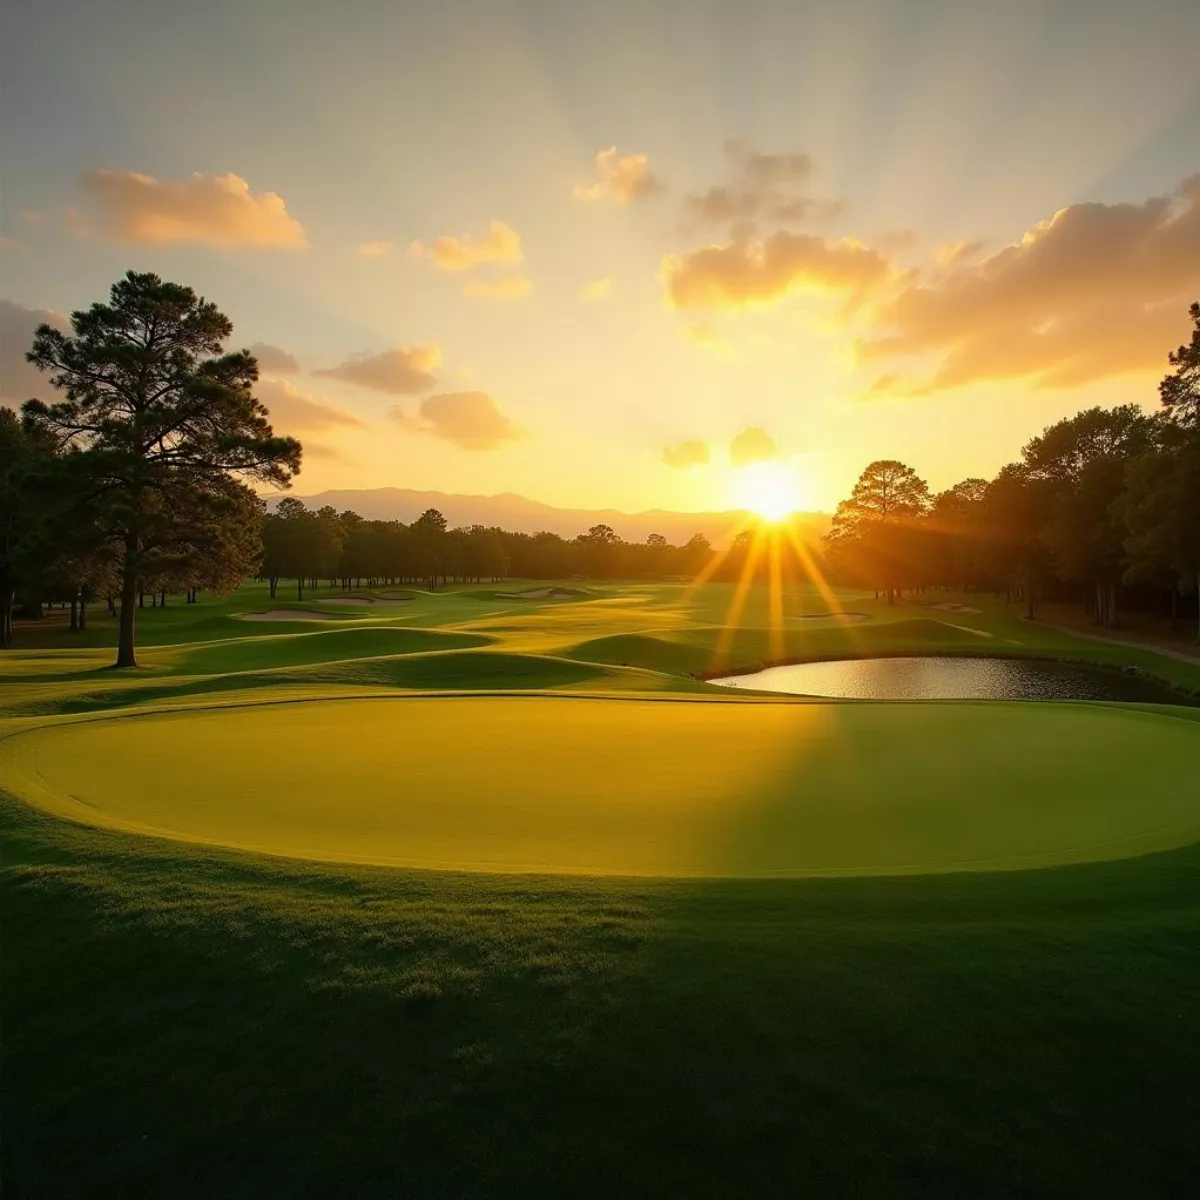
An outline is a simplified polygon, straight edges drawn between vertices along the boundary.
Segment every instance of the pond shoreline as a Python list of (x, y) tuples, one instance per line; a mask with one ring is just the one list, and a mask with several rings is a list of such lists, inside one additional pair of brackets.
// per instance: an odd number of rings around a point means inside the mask
[[(732, 667), (695, 673), (691, 676), (700, 681), (723, 686), (720, 680), (753, 675), (775, 668), (834, 662), (859, 662), (876, 660), (919, 659), (1001, 660), (1081, 667), (1118, 678), (1133, 679), (1156, 686), (1181, 698), (1176, 703), (1188, 706), (1200, 706), (1200, 688), (1190, 688), (1134, 664), (1123, 666), (1071, 654), (1036, 651), (1011, 652), (994, 648), (948, 650), (944, 649), (883, 649), (849, 653), (791, 656), (776, 660), (763, 660), (751, 667)], [(1157, 652), (1145, 647), (1128, 646), (1152, 653)], [(817, 696), (822, 699), (845, 699), (833, 696)], [(776, 692), (775, 694), (810, 694)]]

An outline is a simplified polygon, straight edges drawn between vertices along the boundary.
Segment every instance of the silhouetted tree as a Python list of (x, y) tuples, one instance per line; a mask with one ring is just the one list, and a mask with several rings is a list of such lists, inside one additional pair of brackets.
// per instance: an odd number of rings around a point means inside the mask
[(1082, 584), (1092, 591), (1095, 622), (1111, 627), (1117, 623), (1118, 589), (1124, 569), (1126, 530), (1112, 510), (1124, 487), (1127, 462), (1152, 446), (1156, 423), (1134, 404), (1107, 409), (1091, 408), (1048, 427), (1022, 450), (1029, 479), (1045, 481), (1049, 486), (1049, 498), (1041, 535), (1054, 557), (1056, 570), (1062, 579)]
[(1191, 425), (1200, 424), (1200, 302), (1194, 302), (1188, 310), (1194, 327), (1189, 343), (1169, 353), (1168, 360), (1175, 370), (1162, 380), (1159, 389), (1162, 402), (1174, 420)]
[(879, 460), (868, 465), (856, 483), (850, 497), (839, 504), (827, 540), (831, 553), (850, 569), (860, 574), (886, 593), (888, 603), (893, 605), (903, 586), (916, 578), (917, 544), (923, 532), (920, 522), (930, 509), (931, 501), (927, 485), (910, 467), (896, 460)]
[[(1127, 578), (1133, 580), (1165, 574), (1176, 589), (1200, 594), (1200, 438), (1192, 429), (1170, 438), (1167, 445), (1134, 459), (1128, 466), (1125, 491), (1113, 508), (1126, 528)], [(1196, 638), (1200, 643), (1200, 626)]]
[(28, 357), (67, 398), (52, 405), (30, 400), (23, 408), (28, 420), (83, 456), (90, 483), (87, 504), (107, 535), (120, 542), (121, 604), (117, 667), (136, 667), (135, 613), (138, 590), (150, 556), (164, 546), (176, 546), (183, 530), (163, 513), (179, 513), (189, 490), (213, 488), (215, 480), (232, 473), (285, 487), (300, 464), (301, 449), (297, 440), (274, 436), (264, 407), (252, 396), (258, 365), (249, 352), (224, 353), (224, 344), (233, 331), (229, 319), (190, 288), (162, 281), (157, 275), (130, 272), (112, 287), (109, 302), (73, 313), (71, 336), (44, 324), (38, 328)]

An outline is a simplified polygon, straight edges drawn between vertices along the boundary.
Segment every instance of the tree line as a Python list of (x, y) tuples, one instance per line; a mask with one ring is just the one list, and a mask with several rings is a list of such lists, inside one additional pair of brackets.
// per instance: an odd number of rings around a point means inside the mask
[(825, 545), (824, 568), (833, 579), (873, 587), (892, 602), (905, 590), (932, 588), (993, 592), (1024, 601), (1028, 617), (1034, 618), (1042, 599), (1072, 600), (1084, 606), (1098, 625), (1113, 628), (1126, 605), (1149, 610), (1161, 604), (1175, 621), (1181, 595), (1191, 607), (1200, 599), (1200, 303), (1189, 309), (1194, 328), (1189, 342), (1166, 356), (1173, 370), (1160, 382), (1160, 409), (1151, 415), (1136, 405), (1088, 409), (1050, 426), (1024, 446), (1020, 459), (1003, 467), (993, 479), (969, 478), (935, 495), (909, 465), (893, 460), (874, 461), (863, 471), (850, 496), (839, 504)]
[(449, 528), (443, 514), (431, 509), (411, 523), (369, 520), (285, 497), (271, 513), (250, 484), (286, 488), (302, 464), (300, 442), (273, 433), (267, 410), (253, 395), (259, 367), (248, 351), (226, 351), (232, 323), (190, 288), (131, 271), (111, 288), (109, 301), (72, 314), (70, 334), (42, 324), (27, 355), (62, 396), (53, 404), (29, 399), (18, 414), (0, 407), (0, 647), (11, 646), (16, 611), (37, 617), (44, 602), (69, 603), (72, 628), (86, 628), (89, 605), (103, 600), (119, 626), (116, 667), (136, 666), (136, 611), (175, 594), (230, 590), (247, 577), (295, 582), (299, 598), (322, 578), (346, 588), (389, 583), (440, 584), (515, 576), (531, 578), (825, 578), (872, 587), (891, 600), (910, 589), (989, 590), (1024, 600), (1031, 617), (1042, 597), (1079, 599), (1102, 625), (1115, 625), (1122, 605), (1200, 598), (1200, 304), (1191, 305), (1192, 341), (1167, 356), (1173, 370), (1160, 384), (1161, 410), (1151, 416), (1134, 405), (1090, 409), (1046, 429), (991, 480), (969, 478), (935, 496), (909, 466), (891, 459), (871, 463), (838, 509), (823, 547), (806, 547), (783, 527), (771, 538), (748, 528), (720, 555), (702, 535), (676, 547), (657, 534), (629, 544), (604, 524), (572, 538), (483, 527)]
[(273, 598), (282, 580), (294, 582), (298, 599), (322, 580), (345, 589), (395, 584), (417, 584), (432, 590), (447, 583), (495, 581), (510, 576), (539, 579), (588, 578), (592, 579), (692, 577), (706, 566), (714, 553), (706, 538), (697, 534), (685, 546), (671, 546), (663, 536), (653, 533), (642, 543), (625, 542), (606, 524), (597, 525), (572, 540), (551, 532), (524, 533), (479, 525), (451, 529), (441, 511), (430, 509), (408, 525), (398, 520), (369, 520), (350, 510), (339, 513), (331, 505), (309, 510), (302, 501), (288, 496), (263, 520), (261, 533), (262, 549), (259, 576), (267, 581)]

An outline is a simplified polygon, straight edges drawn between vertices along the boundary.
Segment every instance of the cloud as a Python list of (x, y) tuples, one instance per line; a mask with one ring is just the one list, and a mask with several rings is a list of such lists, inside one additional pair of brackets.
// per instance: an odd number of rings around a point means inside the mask
[(364, 427), (367, 422), (322, 398), (313, 396), (297, 388), (287, 380), (261, 380), (255, 388), (256, 397), (267, 407), (273, 424), (289, 433), (297, 433), (343, 427)]
[(939, 265), (948, 266), (966, 259), (975, 257), (982, 248), (983, 243), (979, 241), (961, 241), (941, 246), (937, 253), (937, 261)]
[(520, 235), (504, 221), (492, 220), (487, 233), (477, 238), (443, 235), (436, 238), (430, 247), (419, 240), (411, 242), (407, 250), (411, 258), (430, 260), (436, 268), (449, 271), (464, 271), (480, 265), (493, 264), (518, 265), (523, 260)]
[(336, 447), (306, 439), (303, 443), (303, 454), (305, 459), (316, 459), (344, 463), (350, 460)]
[(761, 241), (707, 246), (682, 255), (668, 255), (663, 259), (661, 273), (669, 303), (677, 309), (736, 309), (773, 304), (793, 293), (806, 290), (863, 293), (888, 278), (891, 267), (887, 257), (851, 238), (831, 242), (819, 236), (780, 231)]
[(305, 249), (308, 243), (302, 225), (288, 214), (284, 199), (275, 192), (251, 193), (248, 182), (234, 174), (216, 176), (197, 173), (182, 181), (159, 180), (140, 173), (99, 170), (83, 175), (81, 183), (99, 208), (100, 234), (113, 242), (153, 244), (196, 243), (218, 248), (264, 248)]
[(262, 373), (274, 375), (295, 373), (300, 370), (299, 364), (293, 355), (275, 346), (257, 341), (248, 347), (249, 352), (255, 357)]
[(524, 439), (528, 434), (501, 412), (494, 398), (484, 392), (475, 391), (437, 394), (429, 397), (420, 404), (417, 414), (410, 414), (398, 408), (392, 410), (393, 417), (402, 425), (415, 431), (445, 440), (464, 450), (483, 451), (494, 449), (506, 443)]
[(45, 221), (45, 216), (42, 212), (31, 209), (20, 209), (18, 215), (21, 221), (31, 226), (41, 226)]
[(495, 280), (470, 280), (463, 286), (462, 293), (466, 297), (485, 298), (518, 298), (526, 296), (531, 293), (533, 285), (527, 277), (519, 275), (498, 276)]
[(50, 384), (48, 377), (25, 360), (25, 353), (30, 349), (36, 328), (44, 323), (65, 332), (70, 332), (70, 324), (65, 316), (52, 310), (28, 308), (12, 301), (0, 299), (0, 400), (16, 406), (31, 398), (37, 398), (49, 401), (61, 397)]
[(858, 343), (859, 362), (872, 363), (903, 357), (932, 355), (939, 359), (931, 377), (918, 382), (885, 375), (871, 386), (878, 393), (928, 394), (984, 380), (1025, 378), (1042, 387), (1071, 387), (1135, 371), (1166, 368), (1166, 353), (1187, 332), (1187, 301), (1194, 299), (1200, 272), (1200, 179), (1200, 175), (1182, 183), (1173, 196), (1151, 198), (1140, 204), (1078, 203), (1031, 228), (1020, 241), (976, 262), (962, 260), (968, 251), (949, 257), (942, 270), (928, 277), (911, 277), (874, 317), (875, 335)]
[(16, 239), (0, 235), (0, 254), (22, 254), (28, 251), (24, 243)]
[(353, 356), (338, 366), (315, 371), (316, 375), (340, 380), (389, 394), (406, 395), (425, 391), (436, 384), (436, 378), (431, 372), (441, 361), (440, 349), (434, 345), (400, 347), (372, 355), (364, 354)]
[(778, 457), (778, 448), (775, 440), (760, 427), (750, 427), (737, 434), (730, 444), (729, 456), (732, 463), (737, 466), (742, 466)]
[(747, 235), (761, 219), (777, 224), (793, 224), (811, 217), (829, 218), (844, 210), (844, 202), (817, 198), (805, 188), (814, 173), (814, 164), (809, 155), (800, 153), (772, 154), (757, 151), (744, 140), (729, 140), (724, 147), (730, 166), (730, 182), (682, 198), (685, 224), (729, 227), (738, 237)]
[(710, 460), (710, 449), (706, 443), (696, 440), (689, 440), (664, 447), (662, 451), (662, 460), (665, 465), (678, 469), (683, 469), (691, 466), (707, 464)]
[(623, 205), (649, 198), (666, 190), (665, 185), (648, 169), (648, 157), (644, 154), (619, 155), (616, 146), (598, 151), (595, 157), (596, 178), (591, 184), (575, 186), (574, 193), (576, 197), (588, 200), (612, 199), (615, 203)]
[(612, 293), (613, 281), (611, 277), (603, 277), (590, 282), (581, 288), (579, 294), (580, 299), (586, 301), (594, 301), (606, 298)]
[(388, 256), (392, 251), (395, 244), (391, 241), (365, 241), (358, 244), (357, 256), (369, 258), (376, 258)]

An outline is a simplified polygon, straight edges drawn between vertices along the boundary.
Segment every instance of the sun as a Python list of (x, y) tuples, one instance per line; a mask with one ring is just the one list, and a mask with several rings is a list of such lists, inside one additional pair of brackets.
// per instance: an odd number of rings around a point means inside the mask
[(779, 461), (762, 461), (736, 468), (733, 491), (737, 506), (752, 511), (768, 522), (776, 522), (801, 508), (804, 497), (804, 489), (799, 474)]

